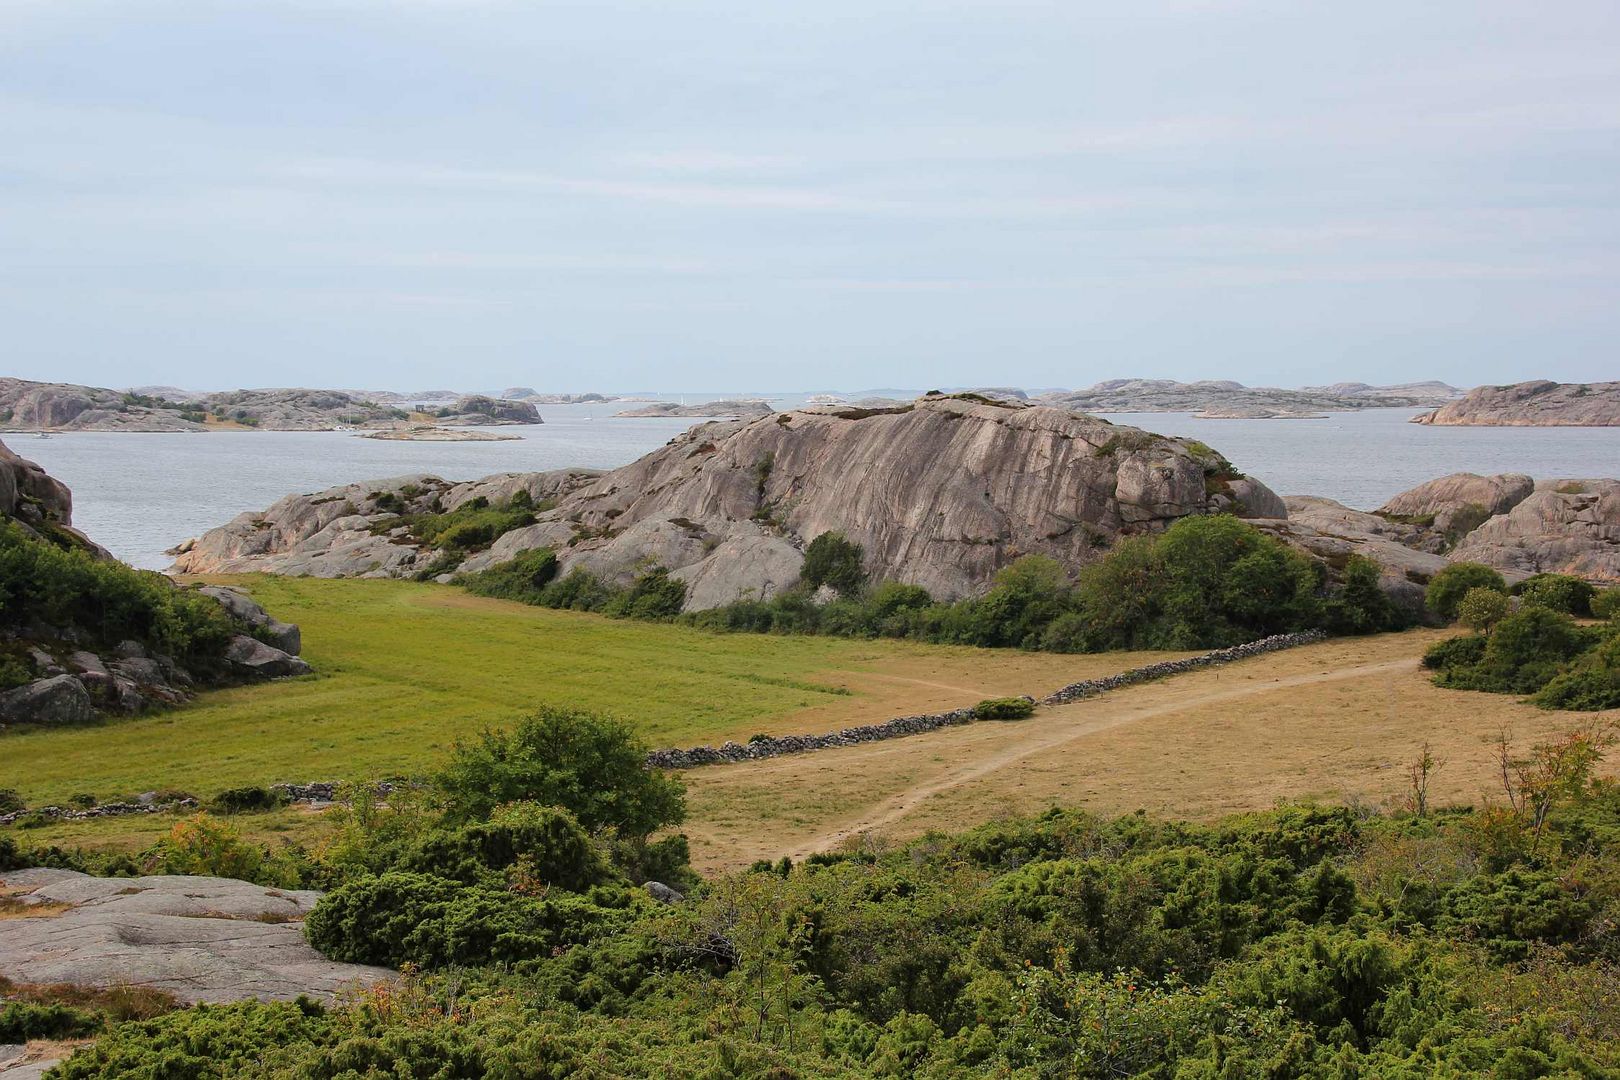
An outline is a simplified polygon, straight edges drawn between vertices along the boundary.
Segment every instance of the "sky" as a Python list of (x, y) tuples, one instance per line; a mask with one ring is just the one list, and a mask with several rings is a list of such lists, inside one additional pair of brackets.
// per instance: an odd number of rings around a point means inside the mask
[(439, 0), (0, 0), (0, 374), (112, 386), (438, 388), (807, 390), (966, 385), (1077, 387), (1110, 377), (1231, 378), (1252, 384), (1620, 379), (1620, 5), (1610, 0), (1365, 0), (1357, 2), (819, 0), (815, 3)]

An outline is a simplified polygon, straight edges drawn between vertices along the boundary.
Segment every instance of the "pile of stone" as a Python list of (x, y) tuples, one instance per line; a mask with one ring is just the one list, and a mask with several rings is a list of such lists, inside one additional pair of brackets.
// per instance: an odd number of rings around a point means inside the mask
[(130, 801), (109, 802), (86, 808), (78, 808), (56, 805), (21, 810), (0, 815), (0, 825), (10, 825), (25, 817), (58, 820), (80, 820), (154, 813), (197, 808), (198, 801), (188, 796), (160, 802), (155, 793), (146, 793)]
[(1223, 665), (1247, 658), (1325, 640), (1328, 635), (1319, 629), (1299, 633), (1281, 634), (1179, 660), (1161, 662), (1103, 677), (1079, 682), (1063, 687), (1043, 700), (1041, 704), (1058, 705), (1092, 697), (1109, 691), (1207, 667)]
[(972, 709), (966, 708), (943, 713), (898, 717), (879, 724), (859, 726), (819, 735), (756, 736), (746, 744), (728, 742), (719, 747), (700, 746), (687, 749), (668, 749), (651, 752), (647, 758), (649, 766), (662, 769), (683, 769), (713, 764), (751, 761), (833, 747), (850, 746), (928, 732), (949, 726), (969, 723), (973, 720)]
[[(654, 751), (647, 756), (648, 766), (661, 769), (685, 769), (708, 765), (752, 761), (834, 747), (850, 746), (935, 731), (941, 728), (974, 722), (973, 709), (965, 708), (942, 713), (900, 717), (878, 724), (854, 727), (823, 735), (756, 736), (747, 743), (728, 742), (718, 747), (705, 746)], [(1325, 640), (1328, 635), (1318, 629), (1300, 633), (1282, 634), (1180, 660), (1168, 661), (1066, 686), (1044, 699), (1041, 704), (1056, 705), (1091, 697), (1108, 691), (1206, 667), (1224, 664), (1250, 657)]]

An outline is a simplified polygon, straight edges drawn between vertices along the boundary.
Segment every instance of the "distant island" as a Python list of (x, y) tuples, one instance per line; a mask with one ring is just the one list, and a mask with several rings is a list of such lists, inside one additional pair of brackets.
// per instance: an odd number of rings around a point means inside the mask
[(668, 402), (653, 402), (640, 408), (618, 412), (614, 416), (624, 418), (667, 417), (724, 417), (755, 418), (768, 415), (775, 411), (767, 402), (760, 400), (740, 400), (725, 399), (690, 405)]
[(442, 442), (473, 442), (518, 441), (523, 437), (518, 435), (460, 428), (451, 428), (422, 423), (410, 423), (376, 430), (364, 433), (359, 437), (387, 441)]
[[(1391, 407), (1437, 407), (1462, 396), (1462, 390), (1437, 381), (1379, 387), (1361, 383), (1344, 383), (1298, 389), (1252, 387), (1230, 380), (1183, 382), (1172, 380), (1118, 379), (1100, 382), (1085, 390), (1049, 392), (1030, 399), (1038, 404), (1060, 406), (1086, 412), (1204, 412), (1208, 418), (1264, 418), (1291, 419), (1322, 412)], [(979, 391), (995, 397), (996, 392)]]
[(1620, 382), (1588, 383), (1559, 383), (1537, 379), (1512, 385), (1478, 387), (1459, 400), (1448, 403), (1413, 419), (1414, 423), (1442, 426), (1620, 426)]

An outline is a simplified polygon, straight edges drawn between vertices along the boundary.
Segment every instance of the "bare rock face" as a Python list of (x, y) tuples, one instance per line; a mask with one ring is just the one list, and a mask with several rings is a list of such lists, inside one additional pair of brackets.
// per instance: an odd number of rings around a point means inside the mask
[(63, 526), (71, 526), (72, 504), (71, 493), (65, 485), (48, 474), (37, 463), (21, 458), (0, 442), (0, 515), (32, 527), (48, 522)]
[(1375, 513), (1417, 527), (1421, 533), (1412, 541), (1415, 546), (1439, 552), (1449, 550), (1463, 537), (1493, 516), (1507, 512), (1532, 493), (1535, 481), (1525, 474), (1502, 474), (1488, 477), (1470, 473), (1458, 473), (1427, 482), (1391, 498)]
[(30, 869), (0, 873), (0, 884), (24, 904), (40, 907), (40, 915), (9, 919), (0, 941), (0, 972), (14, 981), (99, 987), (133, 984), (165, 991), (188, 1003), (293, 999), (301, 995), (330, 999), (345, 986), (390, 980), (396, 976), (386, 969), (328, 961), (304, 941), (301, 923), (321, 894), (304, 890), (277, 890), (227, 878), (167, 876), (131, 878), (98, 878), (67, 870)]
[(0, 380), (0, 430), (59, 430), (202, 431), (204, 425), (182, 417), (178, 410), (129, 400), (125, 394), (111, 389), (4, 378)]
[(1156, 530), (1183, 516), (1220, 510), (1276, 518), (1288, 515), (1280, 498), (1200, 444), (1161, 437), (1073, 412), (969, 395), (936, 395), (890, 407), (830, 406), (695, 427), (656, 452), (605, 476), (577, 471), (499, 476), (453, 486), (431, 477), (404, 477), (283, 499), (263, 513), (246, 514), (181, 549), (174, 569), (194, 573), (272, 572), (343, 576), (410, 576), (437, 562), (438, 553), (421, 551), (391, 515), (453, 509), (479, 496), (500, 505), (522, 490), (538, 507), (535, 524), (510, 531), (459, 567), (475, 572), (541, 546), (554, 549), (563, 573), (579, 568), (622, 583), (654, 563), (688, 584), (688, 607), (697, 608), (774, 595), (797, 581), (804, 545), (822, 532), (839, 531), (863, 547), (873, 577), (920, 584), (942, 598), (981, 591), (996, 571), (1023, 554), (1045, 553), (1073, 566), (1094, 560), (1121, 534)]
[(1287, 521), (1258, 521), (1254, 524), (1324, 562), (1332, 575), (1341, 570), (1352, 556), (1359, 555), (1372, 559), (1380, 566), (1380, 585), (1383, 591), (1415, 617), (1425, 618), (1424, 593), (1428, 580), (1447, 565), (1445, 557), (1412, 546), (1425, 536), (1422, 530), (1369, 513), (1354, 510), (1327, 498), (1311, 496), (1289, 496), (1285, 500), (1288, 512)]
[(470, 395), (457, 400), (436, 422), (448, 425), (539, 424), (543, 422), (534, 404), (527, 401), (497, 399), (482, 395)]
[(522, 490), (538, 505), (597, 477), (591, 470), (562, 470), (534, 474), (500, 474), (475, 482), (452, 484), (431, 475), (415, 474), (338, 486), (314, 494), (286, 496), (262, 512), (241, 514), (229, 523), (173, 549), (175, 573), (209, 574), (259, 572), (328, 578), (412, 576), (434, 560), (433, 553), (413, 541), (400, 516), (450, 511), (480, 497), (493, 504), (505, 503)]
[(1433, 425), (1556, 426), (1620, 426), (1620, 382), (1586, 383), (1555, 383), (1544, 379), (1505, 386), (1484, 386), (1473, 389), (1465, 397), (1414, 418), (1412, 422)]
[(564, 572), (579, 566), (620, 580), (654, 560), (693, 585), (692, 607), (770, 595), (796, 576), (791, 565), (809, 538), (836, 530), (863, 547), (873, 577), (919, 584), (943, 599), (980, 591), (997, 570), (1023, 554), (1046, 553), (1072, 566), (1092, 561), (1120, 534), (1156, 530), (1183, 516), (1225, 507), (1287, 514), (1277, 497), (1256, 481), (1243, 479), (1207, 449), (1072, 412), (976, 397), (933, 395), (904, 406), (876, 409), (839, 406), (805, 409), (755, 420), (699, 425), (664, 448), (575, 492), (532, 528), (510, 533), (465, 566), (471, 570), (498, 563), (534, 546), (552, 546)]
[(1620, 480), (1558, 480), (1539, 483), (1532, 493), (1503, 514), (1493, 517), (1464, 537), (1450, 554), (1455, 561), (1477, 561), (1505, 570), (1528, 574), (1544, 572), (1565, 573), (1605, 583), (1620, 582)]

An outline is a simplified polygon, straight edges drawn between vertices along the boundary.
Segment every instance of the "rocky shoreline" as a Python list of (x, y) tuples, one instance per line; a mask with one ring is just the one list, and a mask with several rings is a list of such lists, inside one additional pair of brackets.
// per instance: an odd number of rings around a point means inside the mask
[(1462, 398), (1413, 418), (1412, 423), (1439, 426), (1620, 426), (1620, 382), (1582, 383), (1558, 383), (1546, 380), (1536, 380), (1509, 385), (1477, 387)]

